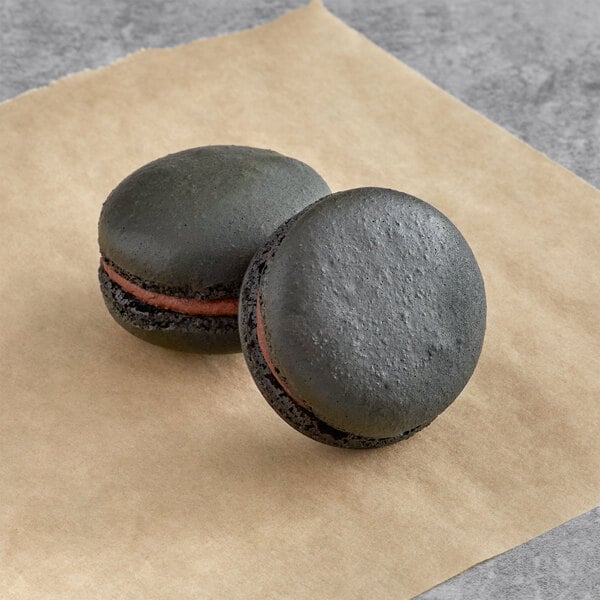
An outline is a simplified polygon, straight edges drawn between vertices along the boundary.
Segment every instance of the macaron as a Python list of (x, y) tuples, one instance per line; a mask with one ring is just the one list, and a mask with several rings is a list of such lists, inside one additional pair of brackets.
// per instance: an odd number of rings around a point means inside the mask
[(196, 352), (219, 353), (240, 351), (238, 324), (238, 296), (244, 273), (251, 258), (278, 226), (311, 203), (331, 192), (318, 173), (305, 163), (270, 150), (239, 146), (207, 146), (184, 150), (149, 163), (129, 175), (110, 193), (101, 210), (98, 229), (100, 256), (99, 281), (105, 304), (117, 323), (129, 332), (146, 341), (174, 349)]
[(431, 205), (411, 195), (383, 188), (360, 188), (328, 195), (285, 222), (252, 259), (242, 285), (240, 300), (240, 332), (244, 355), (255, 383), (273, 409), (293, 428), (319, 442), (344, 448), (376, 448), (408, 438), (428, 425), (457, 398), (473, 373), (482, 349), (486, 319), (486, 303), (483, 279), (475, 257), (465, 239), (449, 219)]

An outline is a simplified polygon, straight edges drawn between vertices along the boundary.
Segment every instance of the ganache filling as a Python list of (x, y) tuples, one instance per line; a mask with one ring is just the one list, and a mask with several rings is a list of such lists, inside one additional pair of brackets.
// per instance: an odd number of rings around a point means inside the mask
[(258, 293), (256, 303), (256, 330), (258, 345), (267, 367), (282, 389), (289, 398), (297, 404), (310, 411), (309, 405), (304, 401), (293, 396), (272, 361), (265, 333), (264, 322), (260, 305), (260, 296)]
[(238, 298), (222, 298), (214, 300), (200, 300), (193, 298), (181, 298), (151, 291), (141, 287), (123, 277), (110, 267), (105, 260), (101, 258), (101, 266), (111, 281), (118, 285), (125, 291), (146, 304), (186, 315), (205, 316), (238, 316)]

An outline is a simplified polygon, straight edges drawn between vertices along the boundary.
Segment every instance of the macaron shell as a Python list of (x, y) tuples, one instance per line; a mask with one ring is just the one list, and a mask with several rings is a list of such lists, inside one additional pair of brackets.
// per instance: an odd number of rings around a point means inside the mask
[(362, 188), (333, 194), (306, 209), (285, 234), (269, 261), (261, 283), (261, 298), (267, 339), (272, 360), (293, 396), (306, 402), (318, 418), (337, 429), (372, 438), (393, 437), (432, 421), (459, 395), (475, 368), (483, 343), (486, 313), (484, 285), (477, 263), (466, 241), (450, 221), (435, 208), (407, 194), (378, 188)]
[(312, 202), (329, 193), (329, 187), (312, 168), (302, 162), (269, 150), (236, 146), (206, 146), (182, 151), (154, 161), (138, 169), (119, 184), (109, 196), (102, 209), (99, 225), (99, 242), (101, 253), (124, 270), (152, 283), (194, 293), (205, 288), (234, 285), (237, 291), (248, 263), (256, 251), (280, 224)]
[(397, 436), (385, 438), (371, 438), (339, 430), (329, 425), (320, 419), (311, 411), (304, 408), (295, 402), (282, 388), (269, 368), (260, 348), (257, 333), (257, 301), (263, 275), (266, 270), (268, 261), (290, 226), (299, 217), (294, 217), (279, 228), (277, 232), (253, 259), (246, 273), (241, 291), (239, 321), (243, 353), (250, 372), (257, 386), (269, 404), (282, 419), (299, 432), (314, 440), (332, 446), (353, 449), (367, 449), (383, 447), (407, 439), (429, 424), (423, 423), (412, 430), (403, 432)]

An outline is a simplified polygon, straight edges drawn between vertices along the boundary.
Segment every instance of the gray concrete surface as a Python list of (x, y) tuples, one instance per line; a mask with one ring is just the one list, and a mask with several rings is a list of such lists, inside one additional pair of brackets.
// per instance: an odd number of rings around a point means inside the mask
[[(600, 187), (600, 7), (597, 0), (400, 0), (381, 0), (375, 4), (357, 0), (325, 0), (325, 5), (341, 19), (457, 97), (596, 186)], [(0, 101), (75, 71), (105, 65), (142, 47), (165, 47), (258, 25), (305, 3), (301, 0), (0, 0)], [(475, 567), (422, 595), (421, 600), (516, 599), (573, 600), (599, 598), (600, 520), (598, 508), (511, 551)]]
[(491, 560), (481, 564), (417, 597), (419, 600), (600, 600), (600, 507), (591, 511), (520, 546)]

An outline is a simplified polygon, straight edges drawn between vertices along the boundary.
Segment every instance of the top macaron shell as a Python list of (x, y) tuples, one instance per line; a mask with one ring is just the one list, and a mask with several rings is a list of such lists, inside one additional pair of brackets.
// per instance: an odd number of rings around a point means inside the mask
[(138, 169), (120, 183), (109, 196), (102, 209), (99, 225), (99, 243), (102, 254), (125, 271), (154, 284), (167, 286), (192, 293), (208, 288), (223, 286), (238, 289), (249, 261), (258, 248), (282, 222), (330, 191), (323, 179), (308, 165), (273, 151), (240, 146), (206, 146), (175, 153), (154, 161)]
[(486, 308), (483, 280), (473, 253), (459, 231), (444, 215), (425, 202), (404, 193), (378, 188), (363, 188), (335, 193), (313, 204), (296, 217), (270, 259), (259, 292), (266, 337), (271, 359), (293, 397), (307, 403), (318, 418), (342, 431), (375, 438), (395, 436), (431, 421), (455, 399), (471, 376), (480, 354), (485, 330)]

